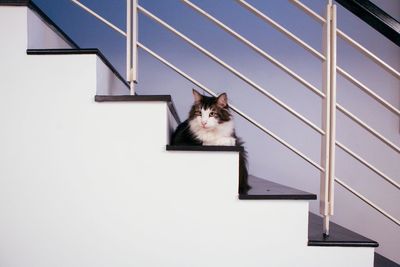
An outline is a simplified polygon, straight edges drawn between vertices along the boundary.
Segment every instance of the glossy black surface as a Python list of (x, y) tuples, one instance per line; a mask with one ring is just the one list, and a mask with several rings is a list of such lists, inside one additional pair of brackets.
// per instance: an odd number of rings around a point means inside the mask
[(281, 200), (312, 200), (317, 199), (316, 195), (286, 186), (273, 182), (256, 177), (252, 175), (249, 175), (248, 182), (251, 187), (251, 189), (244, 193), (239, 194), (239, 199), (248, 200), (265, 199), (276, 200), (280, 199)]
[(309, 213), (309, 237), (308, 246), (333, 246), (366, 247), (378, 247), (378, 243), (361, 235), (354, 232), (335, 223), (331, 222), (330, 225), (330, 234), (327, 238), (323, 234), (323, 218), (313, 213)]
[(374, 267), (400, 267), (400, 264), (398, 264), (377, 253), (375, 253), (374, 262)]
[(155, 101), (159, 101), (168, 102), (172, 100), (170, 95), (117, 95), (113, 96), (109, 95), (96, 95), (95, 97), (95, 101), (98, 102), (133, 102), (150, 101), (148, 102)]
[(395, 19), (388, 14), (370, 1), (366, 0), (335, 0), (340, 4), (381, 33), (398, 46), (400, 46), (400, 23)]
[(96, 95), (95, 97), (95, 101), (98, 102), (145, 102), (158, 101), (167, 102), (170, 111), (172, 115), (178, 124), (181, 122), (179, 116), (177, 112), (174, 104), (170, 95), (117, 95), (113, 96), (109, 95)]
[(171, 145), (167, 145), (166, 148), (169, 151), (223, 151), (241, 152), (245, 149), (243, 147), (239, 146), (193, 146)]
[(32, 1), (28, 0), (0, 0), (0, 5), (18, 6), (26, 6)]
[(114, 74), (120, 80), (126, 85), (128, 91), (129, 89), (129, 85), (126, 81), (118, 72), (113, 66), (101, 52), (99, 49), (93, 48), (86, 48), (84, 49), (27, 49), (27, 54), (30, 55), (51, 55), (72, 54), (96, 54), (103, 62)]
[(64, 40), (68, 43), (74, 48), (79, 48), (79, 46), (55, 23), (32, 1), (28, 0), (0, 0), (0, 5), (5, 6), (26, 6), (33, 10), (36, 14), (38, 14), (45, 23), (51, 28)]

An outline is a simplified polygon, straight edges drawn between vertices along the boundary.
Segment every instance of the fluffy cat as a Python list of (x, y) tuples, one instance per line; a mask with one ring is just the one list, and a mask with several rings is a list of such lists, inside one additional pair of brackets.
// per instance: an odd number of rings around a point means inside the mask
[[(221, 94), (217, 97), (209, 97), (201, 94), (194, 89), (193, 90), (194, 102), (189, 113), (189, 118), (178, 126), (172, 136), (171, 143), (173, 145), (192, 145), (199, 146), (204, 145), (235, 146), (240, 146), (244, 144), (235, 134), (234, 124), (228, 103), (227, 94), (225, 93)], [(239, 193), (244, 192), (250, 188), (247, 181), (248, 174), (247, 169), (246, 151), (240, 152), (239, 163)]]

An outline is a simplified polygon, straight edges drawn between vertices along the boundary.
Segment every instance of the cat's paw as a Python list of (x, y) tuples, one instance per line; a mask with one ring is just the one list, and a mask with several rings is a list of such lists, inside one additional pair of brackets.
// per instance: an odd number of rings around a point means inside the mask
[(220, 138), (216, 143), (216, 145), (227, 146), (235, 146), (236, 142), (236, 139), (232, 137), (223, 137), (225, 138)]

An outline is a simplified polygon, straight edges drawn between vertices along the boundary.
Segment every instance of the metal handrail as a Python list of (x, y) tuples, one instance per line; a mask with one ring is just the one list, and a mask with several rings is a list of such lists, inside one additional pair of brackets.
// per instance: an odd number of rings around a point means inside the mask
[(84, 10), (102, 22), (112, 29), (118, 32), (126, 37), (126, 32), (125, 32), (117, 27), (113, 24), (101, 16), (99, 15), (91, 9), (86, 6), (78, 1), (79, 0), (71, 0), (73, 3), (77, 5)]
[(309, 89), (314, 93), (321, 97), (325, 97), (323, 93), (314, 86), (294, 72), (294, 71), (290, 69), (273, 57), (255, 45), (247, 39), (223, 23), (199, 7), (188, 0), (180, 0), (184, 3), (211, 21), (225, 31), (230, 34), (234, 37), (242, 42), (269, 61), (282, 70), (301, 83)]
[(376, 100), (386, 108), (397, 115), (400, 116), (400, 110), (396, 108), (377, 94), (375, 92), (359, 81), (347, 72), (341, 68), (337, 66), (337, 70), (340, 74), (359, 88), (361, 89)]
[(288, 0), (294, 3), (296, 5), (308, 15), (315, 20), (320, 23), (323, 24), (326, 22), (325, 18), (324, 18), (310, 8), (299, 0)]
[[(265, 21), (273, 26), (280, 31), (285, 34), (294, 41), (305, 48), (309, 51), (315, 56), (321, 59), (326, 59), (323, 55), (314, 49), (298, 37), (276, 22), (250, 4), (243, 0), (236, 0), (243, 6)], [(341, 75), (375, 99), (380, 103), (386, 107), (386, 108), (400, 116), (400, 111), (392, 105), (370, 89), (347, 72), (341, 67), (337, 66), (337, 70)], [(348, 35), (337, 29), (338, 35), (342, 37), (365, 54), (385, 68), (389, 71), (396, 77), (400, 78), (400, 73), (398, 72), (365, 48), (361, 45), (348, 36)], [(291, 0), (313, 17), (317, 19), (318, 22), (325, 23), (326, 20), (298, 0)], [(184, 0), (182, 1), (189, 2)]]
[[(324, 173), (324, 168), (319, 165), (288, 143), (279, 137), (274, 133), (249, 116), (244, 113), (234, 106), (230, 104), (230, 108), (239, 115), (267, 134), (280, 143), (299, 156), (305, 160), (320, 171)], [(165, 65), (167, 66), (186, 79), (211, 95), (218, 96), (213, 91), (190, 76), (156, 53), (142, 44), (138, 42), (138, 46)]]
[(361, 52), (383, 68), (395, 77), (395, 78), (400, 79), (400, 72), (395, 69), (374, 54), (359, 43), (340, 30), (338, 30), (338, 34), (342, 39), (346, 41)]
[(135, 84), (137, 83), (138, 69), (138, 55), (137, 51), (138, 33), (138, 18), (137, 5), (137, 1), (127, 1), (126, 16), (126, 25), (127, 30), (126, 35), (126, 75), (129, 82), (131, 95), (135, 95)]
[[(308, 162), (326, 176), (327, 175), (334, 175), (334, 146), (336, 145), (397, 188), (400, 189), (400, 185), (392, 179), (335, 139), (335, 132), (328, 128), (335, 127), (335, 115), (331, 118), (327, 118), (328, 127), (326, 132), (318, 127), (275, 97), (236, 70), (165, 22), (137, 4), (137, 6), (134, 12), (140, 11), (154, 20), (187, 42), (207, 56), (268, 97), (282, 107), (304, 122), (322, 135), (329, 144), (327, 146), (332, 154), (329, 159), (329, 170), (323, 167), (312, 160), (268, 129), (234, 106), (231, 106), (232, 110), (296, 154)], [(371, 90), (342, 69), (336, 66), (336, 55), (335, 57), (336, 42), (333, 42), (326, 52), (328, 57), (321, 54), (283, 27), (259, 11), (243, 0), (236, 0), (242, 5), (258, 16), (272, 25), (318, 57), (324, 60), (327, 68), (332, 68), (334, 72), (329, 72), (331, 76), (325, 77), (326, 90), (326, 95), (318, 90), (319, 94), (326, 103), (326, 110), (334, 113), (336, 109), (341, 110), (347, 116), (373, 134), (396, 151), (400, 152), (399, 148), (350, 112), (335, 102), (335, 90), (329, 93), (330, 87), (335, 88), (336, 74), (336, 70), (347, 78), (377, 100), (387, 108), (397, 114), (399, 114), (398, 110), (377, 95)], [(135, 46), (139, 47), (186, 79), (204, 90), (211, 95), (216, 96), (214, 92), (139, 42), (135, 39)], [(187, 0), (181, 0), (194, 9), (207, 17), (223, 29), (255, 50), (267, 54), (249, 41), (198, 7)], [(399, 221), (395, 218), (362, 195), (334, 176), (333, 179), (328, 178), (329, 182), (335, 181), (369, 205), (398, 225), (400, 225)], [(124, 36), (128, 38), (128, 34), (76, 0), (70, 0), (104, 23)], [(340, 36), (340, 30), (336, 29), (335, 12), (335, 7), (330, 0), (327, 10), (332, 8), (333, 12), (333, 27), (327, 32), (327, 39), (332, 38), (336, 40), (336, 31)], [(319, 22), (327, 21), (298, 0), (291, 0), (295, 3)], [(325, 209), (329, 212), (324, 214), (324, 223), (325, 230), (329, 229), (329, 216), (333, 214), (333, 196), (329, 196), (327, 201), (332, 201)], [(396, 76), (396, 71), (393, 72), (389, 67), (384, 65), (384, 68)], [(328, 186), (324, 192), (333, 192), (333, 187)], [(276, 63), (282, 64), (283, 68), (288, 68), (278, 61)]]
[(397, 219), (384, 210), (364, 196), (342, 181), (342, 180), (336, 177), (335, 178), (335, 182), (336, 182), (344, 188), (353, 194), (364, 202), (369, 205), (387, 218), (399, 226), (400, 226), (400, 220)]
[[(320, 53), (314, 49), (305, 42), (285, 28), (275, 21), (244, 0), (235, 0), (238, 2), (244, 7), (260, 18), (274, 27), (286, 35), (294, 41), (312, 53), (312, 54), (320, 59), (325, 60), (325, 57)], [(374, 98), (388, 109), (400, 116), (400, 111), (366, 86), (357, 80), (348, 73), (341, 68), (337, 67), (338, 72), (351, 82), (360, 88)], [(340, 107), (345, 114), (365, 128), (391, 147), (400, 153), (400, 149), (396, 146), (363, 122), (352, 114), (343, 108), (337, 105), (338, 109)], [(363, 47), (341, 31), (342, 36), (350, 42), (361, 49), (366, 49)], [(321, 18), (317, 21), (325, 23), (326, 20), (314, 12), (312, 10), (312, 16), (319, 18)], [(381, 60), (370, 52), (366, 50), (367, 51), (363, 51), (371, 57), (374, 57), (375, 61)]]
[[(312, 54), (320, 59), (325, 60), (325, 57), (298, 37), (276, 22), (250, 4), (243, 0), (235, 0), (238, 2), (244, 7), (249, 10), (262, 19), (266, 22), (273, 26), (303, 47), (312, 53)], [(400, 116), (400, 111), (366, 86), (340, 67), (337, 67), (338, 72), (355, 85), (374, 98), (388, 109), (393, 112)], [(371, 52), (355, 41), (343, 32), (337, 29), (338, 34), (346, 40), (355, 47), (357, 48), (376, 62), (383, 66), (391, 72), (395, 77), (400, 78), (400, 73), (391, 67), (386, 63)], [(314, 12), (307, 12), (317, 18), (319, 22), (325, 23), (326, 20)], [(296, 3), (302, 3), (299, 1), (293, 1)], [(302, 8), (306, 8), (303, 3)]]
[[(338, 36), (339, 36), (361, 52), (375, 62), (382, 67), (391, 74), (398, 79), (400, 79), (400, 72), (395, 69), (388, 64), (366, 48), (356, 41), (339, 29), (337, 29)], [(292, 2), (297, 6), (303, 11), (314, 19), (318, 22), (322, 24), (323, 24), (327, 21), (325, 19), (299, 0), (289, 0)]]
[(326, 13), (327, 21), (324, 25), (323, 30), (323, 51), (326, 59), (323, 63), (323, 89), (327, 97), (322, 102), (322, 121), (326, 134), (322, 139), (321, 146), (321, 160), (325, 169), (325, 173), (321, 173), (320, 186), (320, 212), (323, 216), (323, 230), (324, 234), (329, 235), (330, 229), (330, 221), (334, 211), (334, 193), (335, 161), (336, 117), (335, 109), (336, 103), (336, 27), (337, 24), (336, 19), (336, 6), (329, 0), (326, 6)]
[[(274, 139), (302, 158), (320, 171), (324, 172), (324, 168), (309, 158), (304, 154), (294, 147), (279, 137), (274, 133), (260, 124), (249, 116), (244, 113), (234, 106), (230, 105), (231, 108), (239, 115), (273, 138)], [(210, 94), (216, 96), (216, 95), (213, 91), (194, 79), (184, 72), (178, 68), (144, 45), (137, 41), (137, 46), (145, 51), (165, 65), (172, 69), (186, 79), (199, 87)], [(127, 35), (125, 32), (116, 26), (109, 22), (105, 23), (106, 20), (102, 17), (90, 9), (86, 7), (85, 8), (90, 14), (94, 13), (96, 18), (103, 22), (108, 26), (116, 31), (122, 35), (126, 37)], [(77, 0), (70, 0), (74, 2)], [(140, 9), (140, 6), (137, 7)]]
[(336, 141), (336, 145), (342, 149), (344, 151), (364, 165), (384, 179), (389, 183), (394, 186), (398, 189), (400, 189), (400, 184), (395, 181), (381, 171), (380, 170), (369, 163), (364, 159), (360, 156), (344, 145), (338, 141)]
[[(350, 43), (354, 47), (359, 50), (399, 80), (400, 77), (400, 73), (367, 49), (340, 30), (336, 29), (337, 34), (344, 40)], [(336, 66), (336, 70), (347, 79), (383, 105), (383, 106), (397, 115), (400, 115), (400, 111), (385, 100), (362, 83), (356, 79), (347, 72), (338, 66)], [(355, 122), (374, 135), (397, 152), (400, 153), (400, 148), (398, 147), (356, 116), (337, 103), (336, 103), (335, 107)], [(375, 167), (360, 156), (355, 153), (337, 140), (336, 139), (335, 144), (364, 165), (398, 189), (400, 189), (400, 185), (398, 183)], [(400, 221), (378, 206), (336, 177), (333, 179), (344, 188), (353, 194), (376, 210), (395, 223), (400, 226)], [(319, 15), (299, 0), (290, 0), (307, 14), (320, 23), (326, 24), (327, 20)]]
[(238, 3), (258, 17), (278, 30), (307, 50), (312, 54), (318, 58), (323, 61), (326, 60), (325, 56), (321, 53), (312, 47), (300, 38), (275, 21), (259, 10), (247, 2), (243, 0), (236, 0)]
[[(204, 48), (189, 38), (185, 35), (178, 31), (167, 23), (156, 16), (147, 10), (140, 6), (138, 6), (138, 10), (173, 33), (207, 56), (214, 61), (251, 86), (269, 98), (277, 104), (289, 112), (312, 128), (319, 133), (323, 135), (324, 131), (317, 126), (306, 118), (294, 110), (257, 84), (244, 75), (234, 68), (226, 63)], [(321, 96), (323, 94), (320, 92)]]
[(390, 141), (377, 131), (371, 127), (345, 108), (339, 104), (337, 102), (336, 106), (338, 110), (339, 110), (348, 117), (361, 126), (366, 130), (372, 134), (383, 142), (398, 153), (400, 153), (400, 148)]

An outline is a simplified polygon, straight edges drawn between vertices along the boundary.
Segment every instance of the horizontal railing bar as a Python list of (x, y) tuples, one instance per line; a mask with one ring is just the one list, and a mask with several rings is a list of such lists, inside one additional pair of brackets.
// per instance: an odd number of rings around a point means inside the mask
[(266, 59), (282, 70), (309, 89), (320, 97), (324, 97), (324, 94), (314, 86), (287, 67), (282, 63), (263, 50), (258, 47), (238, 33), (214, 17), (196, 5), (192, 3), (188, 0), (180, 0), (184, 3), (214, 23), (222, 29), (237, 39), (242, 42)]
[(97, 19), (101, 21), (111, 28), (123, 35), (126, 36), (126, 33), (110, 22), (101, 16), (99, 15), (95, 12), (78, 1), (76, 0), (70, 0), (74, 3), (90, 14), (97, 18)]
[(360, 199), (373, 208), (380, 213), (399, 226), (400, 226), (400, 221), (392, 216), (387, 212), (368, 199), (364, 196), (359, 193), (341, 180), (336, 177), (335, 180), (337, 183)]
[[(388, 64), (366, 48), (359, 43), (353, 39), (348, 35), (339, 29), (337, 29), (337, 33), (339, 37), (346, 41), (355, 48), (357, 49), (372, 60), (383, 68), (388, 72), (398, 79), (400, 79), (400, 72), (395, 69)], [(320, 23), (323, 24), (325, 23), (325, 19), (310, 8), (298, 0), (290, 0), (306, 13), (312, 17), (314, 19)]]
[(341, 67), (337, 66), (337, 71), (344, 77), (349, 81), (361, 89), (380, 103), (389, 110), (396, 114), (396, 115), (400, 116), (400, 110), (399, 110), (384, 99), (374, 92), (369, 88), (365, 85), (356, 79), (350, 74), (343, 69)]
[(222, 66), (226, 69), (245, 82), (266, 96), (274, 102), (289, 112), (309, 126), (322, 135), (324, 134), (324, 131), (310, 121), (306, 118), (294, 110), (277, 98), (257, 84), (245, 76), (237, 70), (231, 66), (227, 64), (216, 56), (183, 34), (178, 31), (174, 28), (159, 18), (142, 7), (138, 5), (138, 10), (164, 27), (185, 41), (211, 59)]
[[(234, 106), (230, 105), (231, 109), (239, 115), (258, 128), (286, 147), (312, 165), (320, 171), (325, 171), (320, 165), (316, 163), (301, 152), (292, 146), (272, 132)], [(213, 91), (190, 76), (171, 63), (166, 60), (156, 53), (142, 44), (138, 42), (138, 47), (139, 47), (148, 53), (162, 63), (173, 70), (180, 75), (195, 85), (212, 95), (217, 96)]]
[(339, 104), (336, 104), (337, 109), (344, 113), (347, 116), (355, 122), (361, 126), (366, 130), (372, 134), (379, 139), (398, 153), (400, 153), (400, 148), (393, 143), (378, 132), (365, 123), (360, 119), (349, 111)]
[(307, 14), (315, 20), (320, 23), (323, 24), (326, 22), (325, 18), (324, 18), (310, 8), (306, 5), (300, 1), (298, 0), (291, 0), (291, 2), (292, 2), (296, 5)]
[[(235, 107), (231, 106), (232, 110), (270, 136), (277, 141), (302, 158), (312, 165), (320, 171), (325, 172), (324, 168), (310, 159), (302, 153), (272, 132)], [(137, 46), (144, 50), (164, 64), (194, 84), (206, 91), (211, 95), (216, 96), (215, 93), (170, 63), (154, 52), (138, 42)], [(386, 217), (395, 223), (400, 226), (400, 221), (392, 216), (362, 195), (340, 180), (336, 176), (335, 181)], [(337, 104), (337, 108), (356, 122), (372, 133), (384, 142), (400, 153), (400, 149), (382, 136), (344, 108)], [(337, 145), (352, 156), (396, 187), (399, 188), (399, 185), (394, 181), (378, 170), (342, 144), (336, 140)], [(70, 0), (86, 11), (104, 23), (108, 26), (126, 37), (126, 33), (87, 7), (75, 0)], [(300, 6), (303, 10), (312, 15), (316, 19), (324, 22), (325, 20), (306, 6), (297, 0), (291, 0)], [(138, 10), (143, 12), (144, 11), (139, 5)], [(395, 76), (399, 73), (394, 70)], [(374, 56), (371, 52), (370, 56)], [(342, 74), (344, 74), (342, 69)]]
[[(324, 134), (324, 132), (305, 118), (292, 109), (275, 97), (260, 87), (255, 84), (253, 84), (260, 88), (255, 88), (257, 89), (261, 89), (263, 94), (264, 94), (276, 103), (281, 106), (286, 110), (288, 111), (301, 120), (320, 133), (320, 134)], [(116, 26), (111, 23), (107, 21), (99, 15), (95, 13), (88, 8), (85, 7), (90, 14), (92, 14), (101, 21), (126, 37), (126, 33), (124, 32)], [(140, 7), (137, 8), (140, 10)], [(79, 1), (78, 4), (80, 4)]]
[(338, 141), (336, 141), (336, 145), (346, 152), (361, 163), (368, 168), (384, 179), (389, 183), (396, 187), (398, 189), (400, 189), (400, 184), (399, 184), (391, 178), (369, 163), (364, 159), (360, 156), (344, 145)]
[(394, 76), (395, 78), (400, 79), (400, 72), (396, 70), (384, 61), (378, 57), (359, 43), (346, 34), (342, 31), (338, 29), (337, 31), (338, 35), (339, 36), (344, 40), (351, 44), (353, 47), (357, 49), (372, 60), (383, 68), (388, 72)]
[(243, 0), (237, 0), (238, 3), (249, 11), (251, 12), (258, 17), (272, 26), (279, 31), (284, 34), (291, 39), (310, 52), (321, 60), (325, 60), (325, 56), (321, 53), (312, 47), (300, 38), (275, 21), (264, 13), (259, 10), (258, 9), (247, 2)]

